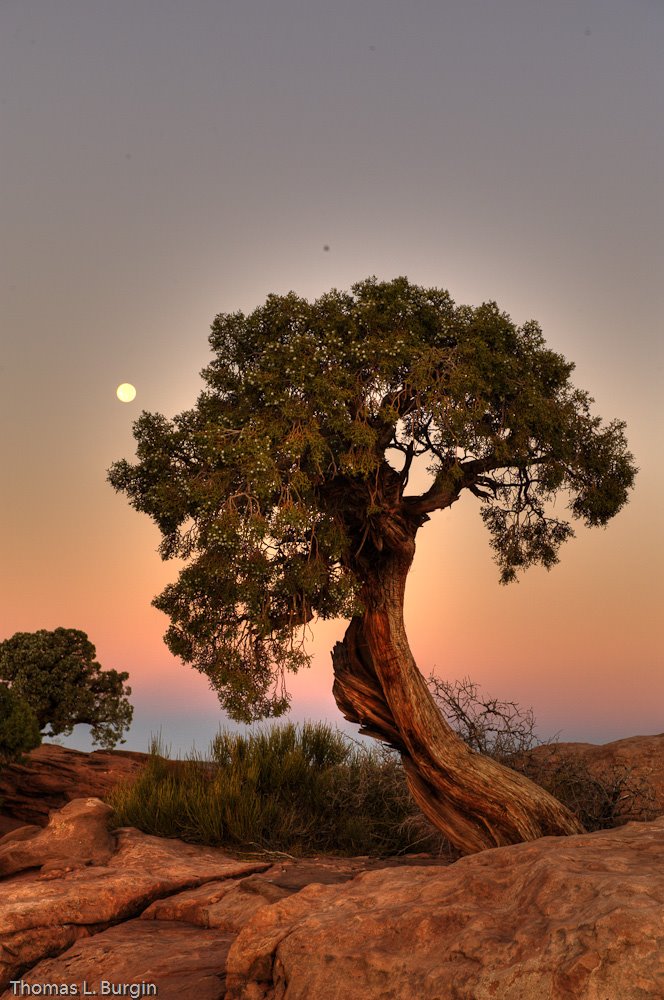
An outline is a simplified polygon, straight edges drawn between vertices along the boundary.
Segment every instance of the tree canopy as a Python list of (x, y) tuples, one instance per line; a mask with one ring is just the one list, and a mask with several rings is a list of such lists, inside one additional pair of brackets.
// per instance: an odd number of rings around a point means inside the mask
[(0, 681), (7, 682), (12, 694), (22, 699), (36, 716), (38, 727), (46, 737), (70, 734), (77, 723), (90, 725), (93, 742), (110, 749), (119, 741), (124, 742), (121, 734), (130, 727), (133, 709), (128, 700), (131, 690), (125, 683), (129, 673), (103, 669), (95, 659), (96, 651), (85, 632), (73, 629), (57, 628), (53, 631), (41, 630), (34, 633), (19, 632), (0, 643)]
[[(245, 721), (283, 713), (289, 704), (283, 676), (308, 662), (301, 629), (312, 618), (360, 616), (387, 553), (396, 551), (406, 535), (412, 537), (433, 512), (451, 506), (465, 491), (476, 498), (504, 584), (530, 565), (554, 566), (561, 544), (574, 534), (569, 520), (604, 526), (625, 504), (636, 473), (620, 420), (605, 423), (591, 412), (592, 397), (572, 384), (573, 364), (546, 346), (540, 327), (533, 320), (518, 326), (492, 301), (476, 307), (455, 305), (447, 291), (419, 287), (402, 278), (382, 283), (373, 278), (354, 285), (351, 292), (332, 291), (311, 303), (294, 294), (272, 295), (254, 312), (217, 315), (209, 338), (214, 358), (201, 374), (206, 384), (194, 407), (171, 419), (144, 411), (134, 426), (138, 461), (118, 461), (109, 471), (110, 484), (155, 521), (162, 534), (161, 556), (186, 560), (178, 579), (152, 602), (171, 619), (165, 639), (172, 652), (207, 675), (230, 716)], [(412, 469), (425, 463), (429, 479), (423, 492), (408, 492)], [(559, 493), (567, 500), (565, 514), (551, 504)]]

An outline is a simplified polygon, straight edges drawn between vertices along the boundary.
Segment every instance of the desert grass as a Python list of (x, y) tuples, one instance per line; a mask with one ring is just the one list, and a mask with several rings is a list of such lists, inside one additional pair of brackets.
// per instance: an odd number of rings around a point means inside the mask
[(154, 741), (144, 770), (133, 783), (117, 786), (107, 799), (115, 810), (117, 826), (134, 826), (148, 833), (249, 853), (281, 853), (298, 857), (318, 854), (388, 856), (423, 851), (449, 856), (449, 845), (421, 815), (409, 796), (399, 758), (387, 749), (362, 745), (325, 723), (306, 723), (300, 726), (289, 723), (243, 735), (222, 730), (212, 742), (208, 756), (193, 753), (181, 761), (167, 760), (159, 740)]

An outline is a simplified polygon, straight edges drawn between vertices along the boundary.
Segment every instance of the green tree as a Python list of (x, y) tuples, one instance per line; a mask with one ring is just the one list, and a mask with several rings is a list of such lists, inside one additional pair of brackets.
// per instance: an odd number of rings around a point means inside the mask
[(21, 755), (37, 747), (41, 742), (41, 735), (36, 716), (27, 703), (11, 690), (7, 684), (0, 683), (0, 765), (21, 758)]
[(0, 680), (8, 682), (13, 693), (21, 697), (35, 713), (39, 728), (46, 737), (70, 734), (76, 724), (89, 724), (94, 743), (111, 749), (118, 741), (123, 742), (122, 733), (130, 727), (133, 711), (128, 699), (132, 689), (124, 685), (129, 673), (103, 669), (95, 659), (96, 651), (85, 632), (73, 629), (58, 628), (53, 631), (41, 630), (34, 633), (19, 632), (0, 643)]
[[(420, 288), (403, 277), (384, 284), (370, 278), (344, 293), (333, 290), (311, 304), (295, 295), (272, 296), (251, 314), (220, 314), (213, 323), (210, 341), (214, 357), (202, 374), (206, 386), (194, 408), (171, 419), (144, 411), (134, 425), (138, 462), (119, 461), (108, 471), (111, 484), (157, 524), (162, 533), (161, 556), (186, 560), (179, 578), (152, 602), (172, 619), (165, 638), (171, 652), (207, 675), (229, 715), (243, 721), (283, 714), (289, 705), (284, 676), (308, 663), (303, 628), (312, 618), (350, 617), (345, 639), (333, 651), (335, 699), (345, 717), (400, 751), (412, 794), (427, 816), (463, 851), (581, 830), (578, 821), (551, 796), (486, 756), (473, 754), (445, 722), (412, 657), (403, 623), (403, 598), (417, 533), (433, 512), (452, 506), (464, 493), (476, 497), (505, 584), (531, 564), (554, 565), (573, 528), (551, 503), (560, 492), (568, 499), (568, 514), (592, 526), (605, 524), (625, 504), (636, 473), (619, 420), (605, 425), (590, 412), (591, 397), (571, 384), (572, 364), (548, 348), (535, 321), (519, 327), (493, 303), (457, 307), (445, 290)], [(425, 490), (407, 492), (414, 468), (424, 465), (429, 478)]]

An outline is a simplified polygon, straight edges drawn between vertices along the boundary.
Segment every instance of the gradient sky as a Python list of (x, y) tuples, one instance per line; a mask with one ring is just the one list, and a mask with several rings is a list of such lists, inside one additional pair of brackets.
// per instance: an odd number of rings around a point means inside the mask
[[(576, 382), (594, 395), (598, 414), (624, 419), (640, 471), (630, 505), (605, 529), (579, 529), (554, 571), (531, 570), (516, 584), (501, 588), (474, 497), (436, 515), (420, 534), (405, 607), (411, 644), (422, 671), (453, 679), (469, 675), (489, 694), (533, 707), (541, 735), (596, 742), (664, 730), (661, 611), (664, 596), (661, 445), (662, 349), (664, 8), (659, 0), (401, 0), (4, 0), (0, 6), (0, 100), (2, 236), (0, 363), (1, 473), (0, 640), (20, 631), (73, 627), (87, 631), (103, 666), (129, 670), (136, 713), (126, 748), (144, 750), (158, 728), (173, 751), (205, 747), (224, 719), (205, 679), (173, 659), (161, 640), (168, 622), (149, 602), (178, 571), (158, 559), (158, 531), (105, 482), (108, 465), (134, 453), (131, 425), (143, 408), (173, 415), (194, 403), (209, 354), (207, 335), (215, 313), (254, 308), (271, 292), (316, 296), (373, 275), (447, 288), (459, 304), (495, 299), (517, 322), (537, 318), (550, 346), (577, 362)], [(343, 723), (333, 701), (330, 650), (345, 624), (324, 623), (313, 630), (314, 667), (293, 681), (293, 719), (324, 718)], [(121, 404), (114, 391), (125, 380), (138, 387), (135, 403)], [(87, 731), (79, 727), (67, 744), (88, 749)]]

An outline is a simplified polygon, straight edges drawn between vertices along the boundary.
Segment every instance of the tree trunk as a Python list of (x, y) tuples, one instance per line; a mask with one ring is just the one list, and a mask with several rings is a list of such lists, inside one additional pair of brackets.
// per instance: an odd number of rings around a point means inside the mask
[(346, 719), (360, 725), (360, 731), (388, 743), (400, 752), (409, 788), (420, 809), (457, 849), (466, 854), (550, 835), (566, 835), (584, 832), (581, 824), (569, 810), (542, 788), (491, 758), (471, 751), (445, 721), (416, 665), (406, 637), (403, 616), (405, 584), (415, 548), (414, 540), (395, 551), (381, 553), (377, 570), (368, 577), (362, 595), (365, 612), (351, 621), (343, 641), (336, 644), (332, 653), (335, 677), (333, 692), (338, 705)]

